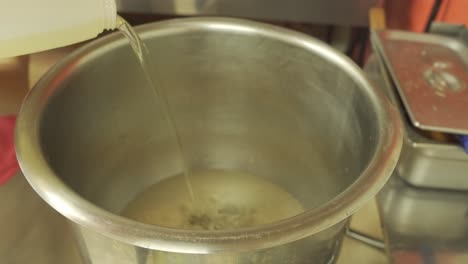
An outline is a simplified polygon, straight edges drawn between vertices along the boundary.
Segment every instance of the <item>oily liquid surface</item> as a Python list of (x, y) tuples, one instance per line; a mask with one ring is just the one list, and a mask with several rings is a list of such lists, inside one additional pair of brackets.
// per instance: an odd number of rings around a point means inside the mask
[(193, 200), (185, 188), (185, 176), (181, 175), (167, 178), (151, 186), (140, 194), (123, 209), (122, 215), (134, 220), (144, 223), (166, 227), (191, 230), (228, 230), (265, 224), (277, 221), (302, 213), (304, 209), (298, 201), (287, 192), (278, 186), (262, 178), (243, 173), (222, 171), (215, 171), (192, 173), (190, 177), (193, 190), (197, 195), (197, 201)]

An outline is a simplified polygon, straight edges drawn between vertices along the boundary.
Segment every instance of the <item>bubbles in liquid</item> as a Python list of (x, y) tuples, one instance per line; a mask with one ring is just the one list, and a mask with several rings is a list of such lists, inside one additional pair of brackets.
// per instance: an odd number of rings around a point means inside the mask
[(222, 171), (209, 171), (198, 173), (192, 173), (190, 178), (193, 190), (197, 195), (195, 202), (186, 191), (185, 180), (183, 175), (171, 177), (160, 181), (141, 193), (123, 210), (122, 215), (144, 223), (166, 227), (193, 230), (228, 230), (265, 224), (277, 221), (302, 213), (304, 209), (300, 203), (290, 194), (278, 186), (262, 178), (242, 173)]

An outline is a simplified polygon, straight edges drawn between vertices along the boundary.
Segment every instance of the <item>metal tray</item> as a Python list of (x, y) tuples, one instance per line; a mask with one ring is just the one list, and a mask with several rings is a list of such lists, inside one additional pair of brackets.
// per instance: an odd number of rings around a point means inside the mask
[(393, 264), (419, 263), (444, 264), (457, 264), (468, 263), (468, 192), (457, 192), (445, 190), (436, 190), (415, 188), (408, 185), (394, 174), (378, 196), (377, 200), (387, 243), (387, 251)]
[(398, 92), (409, 117), (415, 127), (426, 130), (468, 135), (468, 77), (468, 48), (461, 42), (455, 39), (431, 34), (422, 34), (400, 31), (382, 31), (373, 33), (372, 39), (375, 44), (376, 50), (383, 59), (392, 77)]
[[(468, 190), (468, 155), (464, 152), (463, 148), (456, 143), (452, 142), (441, 142), (422, 135), (411, 123), (407, 116), (403, 105), (399, 98), (384, 59), (377, 52), (376, 57), (377, 63), (368, 63), (368, 65), (377, 69), (366, 69), (367, 76), (385, 91), (387, 95), (397, 107), (403, 120), (405, 128), (405, 137), (401, 156), (396, 168), (399, 176), (412, 185), (420, 187), (460, 190)], [(374, 37), (372, 43), (375, 49), (377, 49)]]

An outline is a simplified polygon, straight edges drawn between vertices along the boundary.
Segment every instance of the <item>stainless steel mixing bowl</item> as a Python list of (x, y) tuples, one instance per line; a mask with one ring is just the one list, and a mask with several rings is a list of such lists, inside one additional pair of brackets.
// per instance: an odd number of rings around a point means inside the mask
[(308, 36), (284, 29), (250, 21), (218, 18), (189, 18), (138, 26), (138, 31), (149, 47), (155, 67), (153, 74), (167, 94), (182, 140), (191, 170), (223, 169), (246, 172), (266, 179), (292, 194), (307, 210), (303, 213), (271, 224), (229, 231), (187, 231), (143, 224), (118, 216), (119, 212), (140, 192), (160, 180), (181, 173), (182, 168), (173, 140), (127, 40), (119, 32), (104, 37), (74, 52), (45, 75), (28, 96), (19, 115), (16, 133), (16, 147), (21, 168), (30, 183), (43, 199), (73, 222), (86, 263), (332, 263), (339, 247), (346, 221), (362, 205), (377, 193), (393, 170), (401, 148), (401, 123), (395, 110), (378, 90), (370, 84), (359, 68), (348, 59), (323, 43)]

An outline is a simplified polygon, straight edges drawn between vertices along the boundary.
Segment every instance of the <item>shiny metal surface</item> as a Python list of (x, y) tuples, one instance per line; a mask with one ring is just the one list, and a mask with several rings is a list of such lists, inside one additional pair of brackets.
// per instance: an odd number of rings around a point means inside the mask
[(108, 36), (77, 51), (46, 74), (29, 95), (19, 116), (16, 143), (21, 168), (34, 188), (51, 206), (74, 222), (86, 263), (186, 263), (195, 259), (202, 263), (265, 263), (331, 263), (338, 248), (347, 218), (379, 190), (393, 169), (401, 147), (401, 124), (396, 112), (381, 94), (373, 88), (358, 68), (349, 60), (320, 42), (301, 34), (263, 24), (239, 20), (212, 18), (176, 20), (142, 26), (139, 31), (152, 53), (161, 83), (166, 89), (192, 170), (218, 169), (241, 170), (267, 179), (287, 190), (309, 210), (305, 213), (269, 225), (232, 231), (185, 231), (146, 225), (118, 216), (119, 212), (135, 195), (161, 179), (180, 173), (181, 169), (170, 138), (160, 121), (161, 115), (154, 104), (146, 84), (128, 44), (118, 33)]
[(385, 63), (392, 77), (413, 126), (426, 130), (468, 135), (468, 118), (466, 114), (468, 102), (468, 47), (458, 40), (437, 35), (412, 33), (401, 31), (382, 31), (373, 33), (373, 39), (380, 55), (385, 59)]
[(364, 26), (368, 25), (368, 10), (376, 4), (377, 0), (330, 0), (326, 1), (320, 0), (291, 0), (287, 1), (275, 0), (116, 0), (119, 12), (142, 13), (151, 13), (181, 15), (203, 15), (232, 16), (263, 20), (276, 20), (327, 24), (359, 26)]
[(378, 195), (378, 202), (386, 236), (388, 249), (392, 263), (397, 264), (409, 263), (438, 264), (463, 264), (468, 262), (468, 192), (441, 191), (415, 188), (408, 185), (395, 174)]
[(346, 231), (346, 235), (351, 238), (362, 243), (366, 245), (374, 248), (383, 252), (385, 249), (385, 242), (380, 239), (376, 238), (373, 237), (369, 235), (348, 227)]
[[(403, 120), (405, 128), (403, 150), (398, 164), (396, 169), (402, 178), (414, 186), (458, 190), (468, 190), (468, 158), (462, 147), (453, 142), (442, 142), (428, 137), (422, 134), (413, 127), (407, 117), (405, 109), (398, 97), (396, 90), (393, 84), (385, 62), (380, 55), (376, 57), (379, 59), (378, 63), (373, 63), (374, 67), (379, 67), (373, 72), (365, 70), (369, 77), (381, 87), (398, 108)], [(380, 49), (375, 41), (372, 42), (376, 50)]]
[[(463, 264), (468, 262), (468, 192), (463, 191), (438, 190), (426, 188), (419, 188), (409, 185), (403, 180), (404, 176), (395, 172), (377, 197), (377, 203), (379, 208), (382, 227), (385, 233), (386, 249), (392, 264), (420, 263), (425, 264)], [(365, 73), (377, 86), (385, 88), (385, 81), (386, 73), (382, 74), (377, 57), (372, 55), (365, 67)], [(402, 156), (399, 162), (405, 162)], [(442, 179), (445, 174), (440, 174)], [(446, 166), (446, 170), (451, 169)]]

